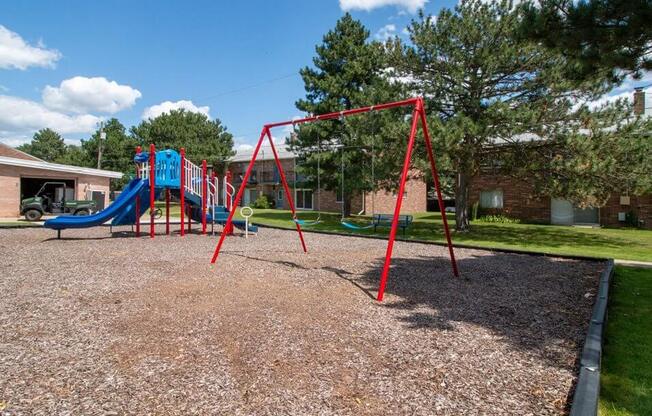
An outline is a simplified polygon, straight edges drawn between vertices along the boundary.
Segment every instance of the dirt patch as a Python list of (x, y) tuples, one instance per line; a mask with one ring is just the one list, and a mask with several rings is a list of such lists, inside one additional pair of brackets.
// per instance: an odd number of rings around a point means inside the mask
[(384, 303), (374, 302), (385, 246), (385, 241), (307, 233), (308, 254), (302, 253), (295, 232), (265, 229), (255, 238), (228, 238), (216, 268), (208, 266), (216, 238), (199, 235), (141, 238), (102, 229), (64, 231), (65, 240), (51, 240), (53, 233), (42, 229), (0, 230), (0, 264), (2, 268), (0, 318), (3, 331), (0, 337), (0, 400), (7, 403), (5, 414), (158, 414), (300, 415), (565, 414), (576, 373), (576, 367), (602, 264), (581, 261), (463, 249), (456, 250), (463, 279), (453, 279), (444, 247), (398, 242)]

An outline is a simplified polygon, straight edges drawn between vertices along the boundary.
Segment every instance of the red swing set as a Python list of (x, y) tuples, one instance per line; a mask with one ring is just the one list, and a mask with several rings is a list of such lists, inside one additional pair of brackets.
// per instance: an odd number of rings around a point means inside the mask
[[(272, 137), (271, 128), (328, 120), (374, 111), (407, 106), (413, 106), (411, 129), (406, 151), (399, 188), (397, 195), (403, 195), (408, 174), (418, 126), (420, 122), (423, 133), (427, 153), (430, 164), (442, 219), (454, 276), (459, 276), (441, 192), (438, 174), (430, 137), (428, 130), (423, 99), (418, 97), (400, 101), (313, 116), (300, 119), (273, 123), (264, 125), (241, 185), (233, 202), (234, 206), (230, 211), (226, 224), (215, 249), (211, 262), (215, 263), (218, 257), (223, 243), (231, 226), (236, 209), (240, 203), (244, 191), (261, 146), (267, 136), (292, 214), (292, 218), (296, 218), (295, 207), (282, 165), (280, 161)], [(402, 202), (402, 198), (397, 197), (387, 246), (385, 259), (376, 300), (382, 301), (389, 273), (392, 253), (396, 235)], [(295, 222), (296, 227), (303, 251), (307, 251), (300, 224)]]

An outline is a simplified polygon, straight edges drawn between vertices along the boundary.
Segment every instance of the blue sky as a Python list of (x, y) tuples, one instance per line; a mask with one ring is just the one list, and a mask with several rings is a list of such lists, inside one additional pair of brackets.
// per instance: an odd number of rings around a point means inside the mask
[[(19, 58), (0, 55), (0, 94), (13, 100), (5, 99), (9, 111), (30, 113), (30, 120), (23, 120), (22, 114), (0, 117), (0, 140), (14, 145), (31, 137), (40, 124), (60, 125), (65, 137), (71, 141), (87, 137), (96, 120), (88, 116), (105, 118), (115, 116), (128, 126), (138, 123), (147, 109), (165, 102), (191, 101), (194, 106), (222, 120), (237, 138), (238, 144), (254, 142), (264, 122), (287, 119), (299, 114), (293, 103), (305, 93), (298, 69), (311, 63), (315, 46), (347, 9), (363, 22), (374, 35), (387, 26), (399, 34), (409, 22), (416, 7), (425, 3), (425, 9), (435, 14), (443, 6), (452, 6), (456, 1), (392, 0), (360, 0), (268, 1), (255, 0), (244, 2), (113, 1), (109, 2), (76, 1), (4, 2), (0, 23), (11, 36), (10, 43), (15, 46), (17, 35), (38, 56), (11, 65), (5, 61)], [(46, 113), (41, 117), (33, 116), (40, 111)], [(105, 81), (84, 79), (102, 77)]]
[[(87, 137), (101, 118), (118, 117), (127, 127), (140, 122), (144, 115), (155, 115), (167, 109), (182, 106), (220, 118), (236, 138), (237, 145), (254, 143), (263, 123), (290, 118), (299, 114), (293, 103), (305, 93), (297, 70), (311, 63), (315, 46), (347, 10), (366, 25), (375, 37), (386, 33), (401, 35), (418, 7), (423, 6), (428, 13), (437, 14), (442, 7), (453, 7), (457, 0), (337, 0), (269, 1), (256, 0), (243, 2), (113, 1), (108, 2), (78, 1), (53, 2), (49, 1), (5, 2), (0, 20), (0, 141), (15, 145), (28, 140), (37, 129), (49, 126), (58, 130), (71, 142)], [(628, 84), (620, 91), (629, 94), (632, 85)]]

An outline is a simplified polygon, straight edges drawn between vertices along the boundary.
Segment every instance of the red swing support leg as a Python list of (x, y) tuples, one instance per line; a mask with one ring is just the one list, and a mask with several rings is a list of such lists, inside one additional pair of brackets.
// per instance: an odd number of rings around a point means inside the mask
[[(211, 260), (211, 264), (215, 264), (226, 236), (228, 235), (228, 231), (232, 226), (233, 217), (240, 203), (258, 154), (261, 146), (266, 136), (268, 136), (270, 141), (277, 166), (279, 169), (284, 188), (286, 189), (286, 193), (289, 188), (286, 181), (277, 153), (274, 147), (269, 127), (265, 125), (262, 130), (259, 139), (252, 155), (252, 158), (248, 166), (238, 191), (233, 201), (233, 205), (230, 211), (225, 225), (223, 229)], [(304, 252), (306, 248), (299, 225), (297, 223), (297, 227)], [(288, 192), (288, 201), (294, 214), (294, 204)]]
[(431, 168), (439, 206), (444, 228), (445, 235), (447, 240), (447, 245), (449, 252), (453, 273), (455, 277), (459, 277), (459, 273), (455, 256), (448, 223), (441, 191), (440, 183), (433, 150), (426, 119), (425, 108), (422, 104), (421, 108), (420, 117), (427, 153)]
[[(284, 189), (284, 191), (287, 196), (288, 203), (290, 207), (292, 215), (292, 218), (296, 218), (296, 212), (293, 200), (291, 196), (290, 191), (283, 168), (278, 156), (273, 140), (271, 133), (269, 128), (267, 128), (267, 134), (274, 157), (275, 161)], [(299, 235), (300, 241), (304, 252), (308, 252), (307, 251), (301, 228), (299, 223), (295, 222), (296, 228)]]
[(386, 253), (384, 264), (382, 271), (377, 297), (377, 301), (382, 301), (390, 268), (392, 252), (398, 226), (398, 222), (404, 193), (410, 165), (411, 157), (414, 145), (420, 109), (422, 104), (419, 99), (415, 104), (412, 116), (412, 121), (410, 134), (406, 151), (401, 178), (397, 195), (397, 199), (393, 216)]

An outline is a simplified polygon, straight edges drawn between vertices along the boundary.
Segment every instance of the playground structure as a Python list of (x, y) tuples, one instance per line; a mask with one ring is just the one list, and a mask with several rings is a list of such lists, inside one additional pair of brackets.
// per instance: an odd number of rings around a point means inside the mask
[[(397, 194), (403, 196), (409, 170), (418, 127), (420, 122), (433, 178), (444, 228), (453, 274), (457, 277), (459, 275), (444, 206), (436, 164), (428, 129), (423, 99), (419, 97), (406, 100), (318, 115), (306, 117), (301, 119), (265, 124), (262, 129), (256, 146), (240, 187), (232, 203), (233, 207), (230, 211), (211, 260), (212, 265), (216, 262), (229, 228), (233, 223), (233, 217), (241, 199), (261, 146), (265, 139), (268, 139), (292, 215), (303, 251), (308, 252), (301, 229), (302, 221), (298, 220), (286, 177), (272, 138), (271, 129), (284, 126), (292, 126), (326, 120), (341, 119), (350, 116), (393, 108), (413, 106), (410, 134), (406, 148), (401, 177)], [(397, 196), (386, 252), (385, 259), (381, 275), (377, 297), (377, 301), (382, 301), (389, 273), (392, 253), (399, 221), (402, 199)]]
[(59, 239), (61, 230), (71, 228), (87, 228), (101, 225), (111, 219), (111, 226), (134, 225), (136, 236), (141, 236), (141, 217), (148, 209), (150, 214), (149, 229), (150, 239), (155, 237), (155, 221), (160, 215), (160, 210), (155, 209), (155, 200), (165, 197), (165, 234), (170, 236), (170, 201), (173, 194), (177, 196), (180, 203), (180, 235), (184, 237), (186, 230), (191, 231), (191, 220), (201, 223), (201, 234), (207, 234), (207, 225), (223, 224), (228, 234), (233, 234), (233, 226), (255, 233), (257, 228), (246, 221), (236, 220), (226, 225), (226, 220), (231, 211), (235, 210), (233, 203), (234, 188), (231, 184), (231, 175), (229, 171), (220, 179), (213, 171), (209, 176), (206, 160), (202, 161), (201, 166), (196, 165), (186, 158), (183, 147), (179, 152), (169, 149), (157, 151), (152, 143), (147, 153), (138, 146), (134, 160), (136, 167), (136, 177), (129, 182), (112, 204), (103, 210), (89, 216), (61, 216), (45, 221), (44, 227), (57, 230)]

